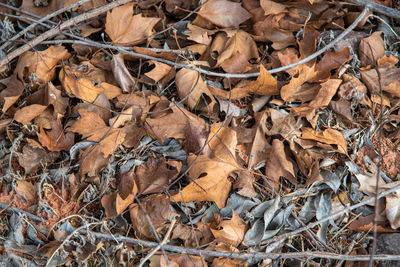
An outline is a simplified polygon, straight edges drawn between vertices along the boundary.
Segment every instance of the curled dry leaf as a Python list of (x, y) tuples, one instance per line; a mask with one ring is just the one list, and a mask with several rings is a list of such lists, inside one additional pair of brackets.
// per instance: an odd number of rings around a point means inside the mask
[(166, 76), (173, 70), (172, 66), (156, 61), (152, 60), (148, 62), (150, 65), (154, 65), (154, 68), (150, 71), (146, 73), (145, 72), (145, 76), (151, 79), (153, 84), (158, 82)]
[(358, 53), (361, 64), (363, 66), (375, 65), (378, 62), (376, 61), (384, 56), (385, 56), (385, 44), (381, 36), (382, 32), (380, 31), (376, 31), (370, 36), (361, 40), (358, 49)]
[(241, 5), (242, 4), (226, 0), (210, 0), (205, 3), (197, 14), (218, 26), (228, 28), (233, 27), (231, 28), (236, 28), (242, 23), (251, 18), (251, 14), (246, 11)]
[(229, 220), (225, 220), (218, 224), (218, 225), (215, 229), (211, 229), (212, 232), (215, 237), (216, 241), (226, 243), (230, 245), (237, 246), (241, 243), (244, 237), (245, 233), (247, 229), (247, 226), (237, 214), (233, 211), (232, 212), (232, 218)]
[(304, 83), (313, 79), (316, 77), (315, 66), (310, 67), (305, 64), (301, 64), (303, 65), (298, 66), (298, 73), (296, 77), (292, 77), (288, 84), (283, 86), (281, 89), (280, 93), (281, 97), (284, 101), (292, 101), (296, 99), (296, 95), (299, 89)]
[(157, 232), (164, 226), (174, 217), (174, 213), (170, 209), (170, 203), (168, 199), (165, 195), (151, 195), (141, 200), (141, 203), (144, 209), (144, 211), (137, 203), (130, 205), (129, 209), (132, 225), (139, 235), (141, 235), (146, 238), (155, 239), (153, 232), (149, 223), (146, 218), (147, 215)]
[(40, 143), (51, 151), (63, 151), (61, 150), (68, 151), (75, 144), (74, 135), (72, 132), (64, 133), (63, 127), (62, 127), (61, 123), (57, 121), (53, 121), (52, 126), (52, 130), (46, 134), (46, 133), (41, 126), (40, 131), (41, 132), (37, 133)]
[(19, 180), (17, 180), (15, 189), (18, 195), (19, 195), (25, 198), (25, 200), (31, 203), (35, 201), (36, 199), (36, 190), (35, 186), (31, 183), (27, 181)]
[[(257, 47), (255, 42), (251, 35), (244, 31), (240, 30), (236, 31), (228, 32), (228, 36), (233, 34), (233, 36), (229, 38), (227, 42), (222, 43), (223, 48), (219, 53), (215, 67), (222, 67), (226, 72), (230, 72), (234, 71), (243, 72), (248, 70), (249, 62), (250, 60), (254, 61), (258, 61), (259, 57)], [(240, 63), (240, 66), (236, 66), (232, 70), (232, 64)]]
[[(24, 84), (18, 79), (16, 74), (14, 74), (9, 77), (2, 80), (0, 80), (0, 104), (3, 104), (2, 111), (4, 113), (17, 101), (23, 92), (24, 86)], [(3, 90), (2, 85), (6, 86)]]
[(209, 225), (204, 223), (198, 222), (195, 227), (186, 225), (180, 223), (176, 225), (173, 230), (171, 240), (178, 239), (183, 240), (185, 247), (195, 247), (205, 245), (211, 242), (214, 238)]
[(189, 171), (189, 176), (193, 181), (180, 192), (171, 197), (171, 201), (181, 202), (184, 201), (214, 201), (217, 205), (219, 209), (224, 207), (231, 188), (231, 183), (228, 179), (228, 175), (232, 172), (238, 169), (238, 167), (226, 162), (210, 159), (203, 155), (199, 156), (195, 162), (196, 155), (191, 154), (188, 158), (188, 165), (193, 164), (191, 169)]
[(111, 84), (106, 82), (102, 82), (98, 83), (94, 80), (86, 77), (84, 73), (79, 70), (79, 67), (75, 67), (65, 66), (59, 74), (59, 78), (63, 86), (68, 93), (73, 95), (87, 102), (92, 103), (103, 91), (109, 100), (120, 95), (122, 92), (120, 88)]
[(14, 119), (18, 122), (25, 125), (26, 124), (41, 114), (41, 113), (48, 107), (46, 106), (35, 104), (32, 105), (24, 107), (16, 112), (14, 116)]
[(271, 185), (276, 189), (278, 189), (280, 184), (279, 179), (281, 176), (285, 178), (289, 181), (294, 185), (297, 185), (297, 166), (293, 160), (289, 156), (288, 152), (285, 148), (284, 143), (278, 139), (274, 139), (272, 142), (272, 146), (270, 150), (269, 157), (268, 157), (265, 169), (265, 175), (269, 178), (273, 179)]
[(325, 130), (321, 131), (317, 131), (307, 127), (304, 127), (300, 130), (302, 130), (302, 134), (301, 138), (304, 139), (309, 140), (313, 140), (317, 141), (317, 145), (318, 147), (318, 142), (325, 144), (334, 145), (333, 149), (340, 153), (346, 154), (347, 156), (347, 143), (343, 135), (343, 134), (336, 130), (329, 128)]
[(136, 81), (132, 76), (127, 68), (126, 68), (123, 55), (120, 52), (119, 54), (113, 55), (112, 63), (111, 65), (114, 76), (118, 83), (121, 88), (122, 88), (123, 92), (127, 92), (128, 93), (135, 90), (137, 86), (137, 82)]
[(279, 90), (277, 87), (277, 81), (265, 68), (261, 63), (260, 68), (260, 73), (256, 81), (251, 81), (240, 84), (229, 92), (221, 89), (209, 86), (211, 93), (225, 99), (237, 100), (247, 96), (251, 93), (259, 95), (267, 95), (267, 96), (279, 94)]
[[(169, 162), (162, 158), (160, 159), (155, 158), (151, 157), (146, 163), (139, 166), (136, 170), (135, 184), (137, 185), (139, 194), (146, 194), (162, 192), (165, 188), (172, 181), (178, 176), (182, 163), (180, 162)], [(173, 164), (177, 165), (178, 169), (173, 170), (169, 169), (171, 165), (169, 164)]]
[(213, 112), (216, 101), (211, 93), (208, 88), (206, 83), (197, 71), (186, 69), (182, 69), (177, 72), (175, 80), (176, 86), (177, 84), (178, 93), (181, 99), (186, 99), (182, 102), (185, 104), (192, 110), (196, 110), (206, 112)]
[(155, 25), (159, 22), (160, 18), (153, 18), (143, 17), (142, 14), (133, 15), (133, 8), (136, 3), (129, 3), (122, 6), (114, 8), (112, 11), (107, 12), (107, 15), (105, 27), (105, 31), (107, 34), (115, 44), (120, 45), (127, 46), (140, 44), (146, 42), (148, 37), (153, 33), (153, 29)]
[[(30, 81), (36, 83), (45, 83), (54, 79), (55, 77), (55, 69), (57, 64), (60, 60), (64, 60), (68, 59), (71, 55), (69, 54), (67, 49), (62, 46), (52, 46), (47, 49), (43, 51), (35, 52), (26, 51), (19, 59), (15, 71), (17, 74), (19, 79), (22, 80), (29, 78)], [(34, 77), (30, 75), (34, 73)]]
[(282, 4), (269, 0), (261, 0), (260, 3), (260, 5), (264, 11), (264, 15), (275, 15), (280, 13), (287, 12), (286, 6)]

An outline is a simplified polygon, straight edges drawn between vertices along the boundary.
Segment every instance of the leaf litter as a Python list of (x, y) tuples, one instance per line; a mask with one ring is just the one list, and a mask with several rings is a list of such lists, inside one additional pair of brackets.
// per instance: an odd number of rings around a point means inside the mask
[[(1, 58), (0, 97), (1, 112), (0, 125), (1, 221), (1, 264), (8, 265), (22, 262), (28, 265), (142, 265), (147, 261), (150, 266), (289, 266), (297, 262), (322, 265), (341, 264), (341, 260), (367, 259), (373, 252), (375, 233), (395, 233), (400, 228), (399, 149), (399, 20), (380, 17), (379, 11), (361, 21), (355, 29), (320, 56), (281, 72), (272, 70), (306, 59), (336, 39), (361, 13), (358, 7), (345, 1), (339, 4), (327, 1), (296, 0), (292, 1), (242, 0), (178, 1), (174, 0), (118, 1), (40, 1), (23, 0), (19, 5), (11, 1), (0, 1)], [(75, 21), (67, 30), (60, 28), (56, 34), (43, 37), (50, 26)], [(11, 42), (11, 36), (31, 25), (36, 26)], [(399, 7), (398, 1), (384, 1), (393, 13)], [(53, 13), (72, 4), (76, 6), (57, 16)], [(35, 43), (21, 55), (21, 45)], [(377, 201), (369, 201), (389, 190), (393, 190)], [(38, 24), (34, 21), (49, 14), (54, 14)], [(10, 54), (16, 61), (3, 61)], [(126, 237), (125, 241), (116, 243), (118, 237)]]

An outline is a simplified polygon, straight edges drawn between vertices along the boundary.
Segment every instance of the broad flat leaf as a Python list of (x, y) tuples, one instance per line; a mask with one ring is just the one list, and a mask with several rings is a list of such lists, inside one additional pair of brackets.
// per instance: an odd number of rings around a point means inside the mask
[(287, 12), (286, 6), (282, 4), (269, 0), (260, 0), (260, 4), (263, 10), (265, 11), (264, 15), (273, 15), (278, 14), (283, 12)]
[(150, 71), (144, 74), (145, 76), (149, 78), (155, 83), (159, 82), (160, 80), (169, 74), (172, 69), (173, 71), (173, 67), (164, 63), (163, 63), (156, 61), (152, 60), (148, 62), (150, 65), (154, 65), (154, 68)]
[(247, 96), (251, 93), (259, 95), (267, 95), (265, 96), (275, 95), (279, 94), (279, 90), (277, 87), (277, 81), (265, 68), (261, 63), (260, 68), (260, 74), (256, 81), (251, 81), (240, 84), (230, 91), (226, 91), (215, 87), (209, 87), (212, 94), (216, 95), (225, 99), (237, 100)]
[[(181, 99), (186, 99), (182, 102), (185, 104), (192, 110), (201, 111), (208, 113), (213, 112), (216, 101), (211, 93), (208, 88), (206, 83), (197, 71), (186, 69), (184, 68), (177, 72), (175, 80), (179, 95)], [(208, 103), (203, 100), (204, 96), (204, 95), (210, 99), (210, 103)]]
[(68, 151), (75, 144), (74, 139), (74, 134), (70, 132), (66, 133), (64, 133), (64, 131), (60, 122), (54, 121), (53, 121), (52, 125), (52, 129), (50, 132), (46, 133), (41, 126), (40, 131), (41, 132), (37, 133), (40, 143), (51, 151), (63, 151), (61, 150)]
[(139, 235), (141, 235), (147, 238), (155, 239), (153, 232), (145, 216), (148, 215), (153, 225), (156, 230), (160, 230), (174, 215), (170, 209), (170, 203), (168, 199), (165, 195), (151, 195), (141, 200), (144, 210), (137, 204), (130, 205), (129, 209), (132, 225)]
[(244, 237), (244, 235), (247, 229), (247, 226), (237, 214), (233, 211), (232, 214), (232, 218), (229, 220), (225, 220), (219, 223), (215, 230), (211, 228), (212, 232), (218, 242), (221, 242), (229, 244), (235, 246), (235, 247), (239, 245), (242, 241)]
[(280, 184), (279, 179), (281, 175), (288, 180), (294, 185), (297, 185), (297, 167), (294, 161), (290, 159), (285, 149), (283, 142), (278, 139), (274, 139), (272, 143), (272, 147), (271, 147), (269, 156), (266, 164), (265, 171), (266, 176), (273, 179), (271, 185), (278, 189)]
[(180, 171), (180, 168), (174, 170), (170, 169), (171, 167), (166, 160), (162, 158), (160, 159), (155, 158), (151, 157), (146, 163), (139, 166), (136, 170), (135, 184), (137, 185), (139, 194), (146, 194), (162, 192), (169, 183), (175, 179), (178, 175)]
[(32, 105), (24, 107), (16, 112), (14, 116), (14, 119), (18, 122), (25, 125), (39, 115), (48, 107), (46, 106), (35, 104)]
[(160, 19), (158, 18), (153, 18), (143, 17), (142, 14), (133, 15), (133, 8), (136, 3), (129, 3), (122, 6), (114, 8), (112, 11), (108, 11), (106, 21), (105, 27), (105, 31), (114, 43), (121, 45), (126, 46), (141, 44), (146, 42), (148, 37), (153, 33), (153, 27), (157, 24)]
[[(32, 82), (45, 83), (54, 79), (55, 77), (55, 68), (57, 64), (60, 60), (64, 60), (68, 59), (71, 55), (69, 54), (67, 49), (62, 46), (52, 46), (47, 49), (43, 51), (35, 52), (27, 51), (19, 58), (15, 72), (20, 80), (22, 80), (29, 77)], [(33, 78), (29, 75), (35, 74), (35, 78)]]
[(347, 155), (347, 143), (343, 135), (343, 134), (336, 130), (329, 128), (325, 130), (321, 131), (317, 131), (307, 127), (304, 127), (300, 130), (302, 130), (302, 134), (301, 138), (303, 139), (314, 140), (321, 143), (325, 144), (334, 145), (338, 147), (333, 149), (337, 151), (337, 152), (342, 153)]
[(194, 164), (189, 171), (189, 176), (193, 181), (180, 192), (171, 197), (171, 201), (181, 202), (182, 201), (188, 202), (189, 201), (214, 201), (219, 208), (223, 208), (228, 197), (231, 187), (231, 183), (228, 179), (228, 175), (239, 168), (237, 167), (225, 162), (211, 159), (203, 155), (199, 156), (196, 161), (193, 160), (197, 157), (193, 154), (188, 157), (188, 165)]
[(79, 112), (81, 118), (77, 121), (67, 130), (78, 133), (82, 135), (82, 138), (87, 138), (87, 140), (97, 142), (101, 140), (105, 135), (109, 129), (109, 128), (105, 123), (100, 117), (99, 115), (93, 112), (84, 109), (80, 109)]
[(251, 18), (251, 15), (242, 7), (240, 3), (233, 2), (225, 0), (210, 0), (205, 3), (197, 14), (208, 20), (218, 26), (227, 28), (231, 27), (236, 28), (242, 23), (247, 20)]
[(103, 91), (109, 100), (120, 95), (123, 91), (118, 87), (113, 85), (106, 82), (100, 82), (99, 84), (93, 79), (87, 78), (84, 73), (79, 71), (78, 68), (74, 67), (65, 66), (61, 72), (60, 70), (59, 78), (63, 86), (68, 93), (73, 95), (85, 101), (90, 103), (94, 101)]
[[(252, 59), (257, 61), (259, 57), (257, 47), (255, 42), (251, 35), (244, 31), (239, 30), (237, 31), (232, 31), (231, 35), (234, 35), (229, 38), (227, 42), (222, 44), (222, 49), (219, 54), (216, 65), (213, 67), (219, 67), (221, 66), (227, 73), (229, 69), (232, 62), (238, 62), (237, 59), (233, 60), (234, 57), (238, 57), (238, 55), (243, 55), (245, 62), (242, 61), (243, 64), (239, 72), (245, 71), (247, 66), (248, 61)], [(235, 67), (235, 70), (238, 71), (238, 67)]]
[(385, 54), (385, 48), (386, 50), (385, 43), (381, 36), (382, 32), (380, 31), (375, 31), (372, 35), (366, 38), (363, 38), (360, 42), (358, 49), (358, 55), (360, 60), (363, 67), (371, 65), (375, 65), (378, 59), (382, 58)]

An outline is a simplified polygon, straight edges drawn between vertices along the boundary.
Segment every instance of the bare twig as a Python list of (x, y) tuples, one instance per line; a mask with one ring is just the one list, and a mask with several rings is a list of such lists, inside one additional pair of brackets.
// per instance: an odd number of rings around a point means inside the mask
[(44, 220), (41, 218), (37, 216), (23, 210), (6, 205), (7, 204), (0, 203), (0, 209), (8, 211), (17, 213), (18, 214), (23, 214), (28, 218), (39, 222), (43, 222)]
[[(287, 253), (266, 253), (262, 252), (252, 253), (240, 253), (216, 251), (188, 248), (177, 246), (166, 245), (163, 246), (165, 250), (182, 254), (201, 255), (212, 257), (222, 257), (226, 258), (247, 260), (252, 259), (254, 260), (271, 259), (275, 260), (280, 259), (311, 259), (315, 258), (326, 259), (350, 261), (369, 261), (369, 255), (354, 255), (338, 254), (326, 252), (317, 252), (311, 251)], [(148, 247), (158, 247), (159, 243), (148, 241), (140, 240), (132, 238), (119, 236), (113, 236), (106, 234), (95, 232), (89, 232), (97, 238), (114, 241), (140, 245)], [(384, 261), (382, 260), (389, 261), (389, 260), (396, 261), (400, 261), (400, 255), (376, 255), (374, 260)]]
[(23, 30), (21, 31), (6, 42), (0, 47), (0, 50), (4, 50), (10, 43), (16, 40), (35, 27), (43, 22), (47, 21), (53, 17), (54, 17), (68, 10), (81, 5), (89, 1), (90, 0), (82, 0), (73, 4), (58, 10), (52, 13), (47, 15), (39, 20), (31, 24)]
[(145, 263), (148, 260), (163, 246), (167, 244), (169, 242), (169, 238), (171, 234), (173, 229), (176, 222), (175, 218), (174, 220), (172, 220), (171, 224), (164, 238), (161, 243), (150, 252), (146, 257), (141, 260), (138, 266), (138, 267), (142, 267)]
[[(130, 1), (128, 0), (118, 0), (100, 8), (95, 9), (89, 12), (76, 17), (61, 24), (60, 27), (52, 29), (39, 36), (30, 42), (30, 43), (23, 46), (11, 53), (0, 61), (0, 69), (12, 60), (39, 43), (55, 35), (62, 30), (82, 21), (93, 17), (107, 11), (112, 8)], [(200, 68), (182, 64), (163, 59), (129, 51), (121, 47), (99, 43), (83, 38), (79, 38), (87, 44), (108, 49), (112, 49), (132, 55), (137, 57), (160, 62), (181, 68), (191, 69), (203, 74), (212, 76), (230, 78), (247, 78), (259, 76), (259, 72), (243, 74), (239, 74), (219, 73), (205, 70)], [(331, 48), (353, 30), (369, 11), (370, 10), (366, 7), (352, 24), (333, 41), (323, 48), (303, 59), (291, 64), (278, 68), (270, 70), (268, 72), (272, 74), (284, 71), (302, 64), (306, 63), (322, 54)]]
[(369, 8), (369, 9), (378, 13), (380, 13), (390, 17), (400, 19), (400, 10), (399, 10), (381, 5), (369, 0), (344, 0), (344, 2), (346, 2), (354, 4), (360, 6)]
[[(369, 198), (357, 204), (350, 206), (345, 207), (344, 209), (321, 219), (315, 222), (311, 223), (304, 227), (299, 228), (295, 230), (275, 237), (268, 240), (268, 243), (277, 242), (281, 242), (289, 237), (300, 233), (308, 229), (314, 228), (314, 227), (319, 225), (322, 223), (335, 218), (347, 212), (351, 211), (355, 209), (363, 206), (367, 204), (375, 201), (375, 198)], [(379, 199), (392, 193), (400, 189), (400, 183), (392, 188), (383, 192), (382, 192), (377, 195), (377, 199)]]
[(81, 22), (97, 16), (101, 14), (106, 12), (111, 9), (132, 1), (133, 0), (117, 0), (113, 2), (95, 9), (89, 11), (73, 18), (63, 23), (59, 27), (55, 27), (48, 31), (40, 35), (28, 43), (17, 49), (4, 57), (0, 62), (0, 69), (10, 62), (12, 60), (28, 50), (32, 47), (36, 46), (41, 42), (56, 35), (61, 31), (65, 29)]

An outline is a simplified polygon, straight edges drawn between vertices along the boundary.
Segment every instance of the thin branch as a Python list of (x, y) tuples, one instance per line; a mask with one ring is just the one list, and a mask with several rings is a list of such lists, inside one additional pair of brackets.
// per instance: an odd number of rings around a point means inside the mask
[(0, 69), (3, 67), (15, 58), (19, 56), (23, 53), (27, 51), (32, 47), (34, 47), (43, 41), (56, 35), (61, 31), (67, 28), (77, 24), (83, 21), (97, 16), (108, 11), (109, 10), (129, 2), (132, 0), (117, 0), (113, 2), (95, 9), (89, 11), (73, 18), (63, 23), (59, 27), (55, 27), (48, 31), (40, 35), (28, 43), (17, 49), (4, 57), (0, 62)]
[(90, 0), (82, 0), (66, 7), (59, 9), (52, 13), (47, 15), (39, 20), (31, 24), (23, 30), (19, 32), (19, 33), (15, 35), (0, 47), (0, 50), (4, 50), (9, 44), (25, 34), (31, 30), (39, 24), (40, 24), (51, 19), (51, 18), (56, 16), (68, 10), (81, 5), (89, 1)]
[[(286, 239), (294, 235), (295, 235), (319, 225), (322, 223), (335, 218), (343, 214), (365, 205), (371, 203), (375, 201), (375, 196), (374, 198), (370, 198), (360, 202), (360, 203), (350, 206), (348, 206), (342, 210), (334, 213), (329, 216), (325, 217), (322, 219), (312, 223), (309, 223), (307, 226), (299, 228), (293, 231), (274, 237), (267, 241), (268, 243), (277, 242), (281, 242)], [(376, 198), (379, 199), (392, 193), (398, 190), (400, 190), (400, 183), (392, 188), (383, 192), (379, 193)]]
[(377, 12), (390, 17), (400, 19), (400, 10), (384, 6), (380, 4), (378, 4), (370, 0), (344, 0), (344, 2), (352, 3), (353, 4), (364, 7), (368, 8), (373, 11)]
[[(271, 259), (275, 260), (280, 259), (311, 259), (315, 258), (336, 260), (353, 261), (369, 261), (369, 255), (354, 255), (338, 254), (326, 252), (320, 252), (316, 251), (284, 253), (267, 253), (263, 252), (251, 253), (239, 253), (215, 251), (190, 248), (188, 248), (177, 246), (166, 245), (162, 247), (168, 251), (182, 254), (201, 255), (212, 257), (219, 257), (235, 259), (250, 260), (250, 259), (254, 260)], [(120, 236), (113, 236), (106, 234), (90, 231), (92, 232), (88, 232), (97, 238), (102, 239), (119, 242), (142, 245), (143, 246), (156, 248), (160, 245), (155, 242), (140, 240), (132, 238)], [(383, 254), (381, 255), (376, 255), (374, 260), (383, 261), (400, 261), (400, 255), (387, 255)]]
[(166, 245), (169, 241), (169, 238), (171, 234), (173, 229), (176, 222), (175, 218), (174, 220), (172, 220), (171, 224), (164, 238), (160, 244), (151, 251), (146, 257), (141, 260), (138, 266), (138, 267), (142, 267), (145, 263), (148, 260), (159, 250), (160, 250), (162, 246)]
[(45, 220), (37, 216), (23, 210), (6, 205), (7, 204), (0, 203), (0, 209), (5, 210), (10, 212), (14, 212), (18, 214), (23, 214), (28, 218), (39, 222), (43, 222)]
[[(55, 35), (64, 29), (82, 21), (91, 18), (104, 12), (114, 7), (129, 1), (130, 0), (118, 0), (107, 5), (76, 17), (61, 24), (60, 27), (52, 29), (39, 36), (30, 42), (30, 43), (23, 46), (11, 53), (0, 61), (0, 69), (12, 60), (39, 43)], [(174, 66), (176, 67), (190, 69), (206, 75), (219, 77), (232, 78), (247, 78), (259, 76), (259, 72), (254, 73), (240, 74), (219, 73), (205, 70), (200, 68), (177, 63), (167, 60), (129, 51), (121, 47), (99, 43), (83, 38), (78, 38), (88, 44), (99, 47), (116, 50), (122, 52), (144, 59), (153, 60)], [(338, 42), (354, 29), (365, 16), (368, 12), (370, 10), (366, 7), (352, 24), (333, 41), (323, 48), (303, 59), (291, 64), (278, 68), (270, 70), (268, 72), (272, 74), (284, 71), (302, 64), (306, 63), (322, 54), (334, 46)]]

